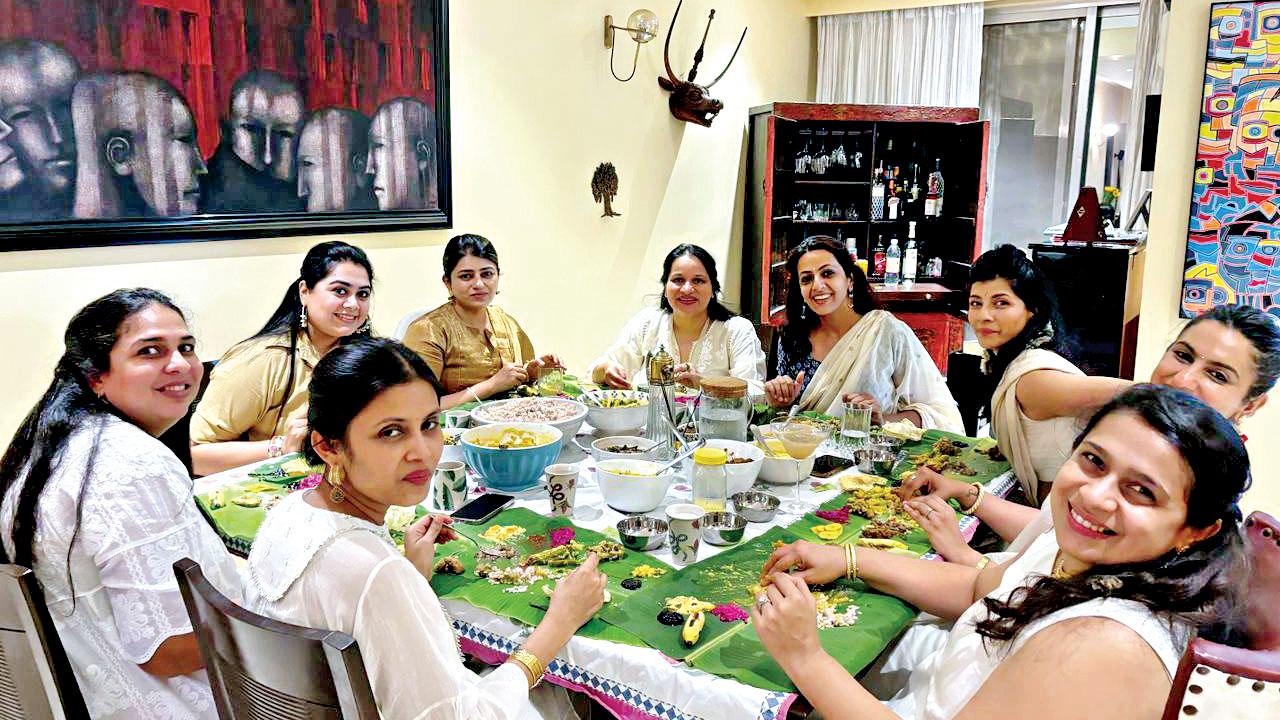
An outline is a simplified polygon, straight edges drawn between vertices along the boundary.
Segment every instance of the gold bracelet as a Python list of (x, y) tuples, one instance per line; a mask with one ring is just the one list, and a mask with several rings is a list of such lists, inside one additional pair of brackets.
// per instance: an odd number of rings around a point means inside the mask
[(976, 563), (975, 568), (980, 571), (984, 569), (990, 562), (990, 557), (984, 556)]
[(856, 550), (853, 544), (851, 543), (844, 546), (845, 548), (846, 571), (845, 576), (847, 580), (856, 580), (858, 577), (858, 568), (856, 554)]
[(972, 515), (976, 512), (984, 497), (985, 493), (982, 483), (976, 482), (970, 484), (977, 489), (978, 495), (977, 499), (966, 509), (961, 509), (961, 512), (966, 515)]
[(473, 386), (469, 386), (467, 389), (468, 394), (473, 398), (476, 403), (482, 403), (482, 402), (478, 395), (475, 391)]
[(533, 653), (521, 648), (509, 654), (508, 660), (516, 662), (523, 666), (530, 676), (530, 688), (535, 687), (541, 680), (545, 670), (541, 662)]

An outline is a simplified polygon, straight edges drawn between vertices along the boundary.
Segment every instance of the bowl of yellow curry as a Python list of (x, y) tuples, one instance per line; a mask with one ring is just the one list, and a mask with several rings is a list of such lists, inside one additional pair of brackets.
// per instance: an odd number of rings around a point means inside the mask
[(465, 462), (480, 475), (486, 486), (496, 490), (511, 492), (523, 491), (537, 485), (545, 468), (555, 462), (560, 453), (562, 434), (559, 429), (545, 423), (495, 423), (465, 430), (459, 438)]

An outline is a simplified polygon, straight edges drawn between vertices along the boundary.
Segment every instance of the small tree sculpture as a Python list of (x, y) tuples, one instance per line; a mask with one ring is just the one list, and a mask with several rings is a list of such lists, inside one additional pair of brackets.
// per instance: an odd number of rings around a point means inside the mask
[(591, 184), (593, 197), (596, 203), (603, 202), (604, 211), (601, 217), (619, 216), (622, 214), (612, 211), (611, 202), (618, 191), (619, 183), (615, 168), (612, 163), (605, 162), (598, 165), (594, 172)]

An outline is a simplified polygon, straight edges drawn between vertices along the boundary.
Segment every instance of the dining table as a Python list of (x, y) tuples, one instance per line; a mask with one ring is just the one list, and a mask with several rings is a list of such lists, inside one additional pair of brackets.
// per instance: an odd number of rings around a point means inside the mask
[[(575, 635), (546, 669), (545, 681), (586, 694), (618, 718), (673, 720), (772, 720), (805, 716), (810, 707), (798, 693), (758, 687), (689, 666), (653, 648)], [(533, 627), (458, 598), (443, 597), (441, 601), (452, 621), (464, 653), (486, 664), (498, 665), (520, 646)], [(566, 442), (557, 461), (578, 466), (572, 525), (616, 537), (615, 525), (629, 515), (607, 506), (596, 478), (596, 462), (573, 443)], [(197, 496), (250, 480), (250, 473), (263, 463), (254, 463), (196, 479), (192, 492)], [(827, 503), (840, 494), (838, 475), (828, 478), (809, 477), (799, 482), (798, 498), (816, 505)], [(551, 516), (552, 507), (544, 481), (532, 489), (515, 494), (514, 506), (542, 516)], [(660, 506), (647, 515), (661, 518), (667, 505), (691, 502), (688, 468), (676, 476)], [(748, 523), (743, 542), (795, 522), (799, 516), (780, 513), (769, 523)], [(1016, 486), (1012, 473), (1007, 471), (987, 480), (985, 490), (1003, 498)], [(981, 523), (975, 516), (960, 515), (960, 532), (968, 541)], [(768, 485), (758, 480), (754, 489), (766, 490), (785, 498), (798, 491), (795, 486)], [(488, 491), (482, 478), (470, 472), (468, 500)], [(698, 552), (699, 563), (729, 549), (703, 542)], [(665, 544), (648, 554), (661, 563), (675, 564), (669, 547)], [(598, 435), (585, 422), (577, 434), (585, 446)], [(832, 440), (819, 451), (841, 453)], [(855, 466), (840, 474), (859, 473)], [(941, 560), (929, 552), (923, 557)]]

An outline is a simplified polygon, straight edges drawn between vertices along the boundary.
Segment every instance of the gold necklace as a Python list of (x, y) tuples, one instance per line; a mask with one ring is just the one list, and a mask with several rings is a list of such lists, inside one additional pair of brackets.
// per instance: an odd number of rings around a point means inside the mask
[(1051, 577), (1056, 580), (1066, 580), (1071, 578), (1075, 573), (1066, 572), (1065, 567), (1067, 560), (1061, 549), (1055, 556), (1051, 572)]

